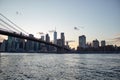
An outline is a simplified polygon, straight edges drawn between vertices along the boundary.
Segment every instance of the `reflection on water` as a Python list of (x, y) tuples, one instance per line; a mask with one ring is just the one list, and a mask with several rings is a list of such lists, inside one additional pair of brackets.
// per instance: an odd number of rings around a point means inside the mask
[(119, 80), (120, 78), (120, 54), (26, 54), (28, 53), (24, 54), (14, 54), (8, 53), (10, 54), (5, 54), (1, 53), (0, 62), (0, 80)]

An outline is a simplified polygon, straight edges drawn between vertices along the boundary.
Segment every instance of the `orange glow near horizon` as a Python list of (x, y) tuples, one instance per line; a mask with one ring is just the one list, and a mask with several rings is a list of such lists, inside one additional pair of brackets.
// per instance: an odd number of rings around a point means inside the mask
[(7, 39), (7, 36), (3, 35), (0, 35), (0, 42), (1, 42), (6, 39)]

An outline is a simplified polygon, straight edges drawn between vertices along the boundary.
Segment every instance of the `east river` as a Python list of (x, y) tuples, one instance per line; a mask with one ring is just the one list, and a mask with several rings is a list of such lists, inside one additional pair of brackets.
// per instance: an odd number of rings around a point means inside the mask
[(120, 54), (46, 54), (28, 53), (0, 53), (0, 80), (120, 80)]

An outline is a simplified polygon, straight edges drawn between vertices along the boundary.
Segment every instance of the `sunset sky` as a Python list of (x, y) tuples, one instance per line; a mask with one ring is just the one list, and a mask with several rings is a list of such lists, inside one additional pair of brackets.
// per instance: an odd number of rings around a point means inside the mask
[[(38, 34), (36, 33), (40, 32), (49, 33), (52, 41), (53, 39), (52, 33), (50, 35), (49, 31), (50, 30), (54, 30), (56, 26), (56, 30), (58, 33), (58, 38), (60, 38), (60, 33), (64, 31), (66, 40), (74, 40), (77, 42), (71, 43), (72, 48), (73, 47), (76, 47), (78, 44), (78, 36), (83, 35), (85, 35), (87, 40), (87, 42), (91, 42), (95, 39), (98, 39), (99, 41), (104, 40), (106, 40), (107, 44), (116, 44), (120, 46), (120, 0), (0, 0), (0, 13), (1, 13), (11, 20), (13, 22), (20, 26), (23, 29), (29, 33), (31, 33), (38, 37)], [(75, 30), (74, 27), (76, 27), (80, 30)], [(0, 18), (2, 18), (1, 15)], [(1, 25), (0, 28), (2, 27)]]

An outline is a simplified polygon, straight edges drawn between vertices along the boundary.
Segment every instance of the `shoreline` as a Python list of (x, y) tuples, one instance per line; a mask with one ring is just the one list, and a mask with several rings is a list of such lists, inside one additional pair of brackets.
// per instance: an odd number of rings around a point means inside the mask
[(35, 53), (42, 54), (40, 53), (49, 54), (120, 54), (120, 51), (83, 51), (79, 52), (0, 52), (1, 53), (23, 53), (21, 54), (26, 53)]

